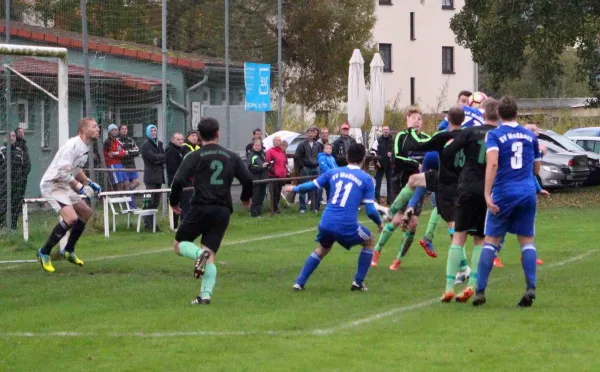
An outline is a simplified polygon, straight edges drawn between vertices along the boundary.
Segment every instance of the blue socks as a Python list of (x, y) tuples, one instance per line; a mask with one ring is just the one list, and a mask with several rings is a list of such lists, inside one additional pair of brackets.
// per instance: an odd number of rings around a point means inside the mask
[(414, 193), (410, 199), (407, 205), (410, 208), (416, 208), (416, 207), (422, 199), (423, 200), (427, 192), (425, 187), (420, 186), (416, 188)]
[(537, 258), (536, 249), (534, 244), (526, 244), (521, 246), (522, 256), (522, 265), (526, 280), (527, 289), (536, 289), (536, 277), (537, 263), (536, 265)]
[[(304, 286), (310, 276), (318, 266), (321, 261), (321, 259), (316, 252), (312, 252), (307, 259), (301, 272), (296, 281), (296, 285), (297, 284)], [(370, 260), (369, 263), (370, 265)]]
[(371, 249), (362, 248), (362, 249), (359, 255), (358, 261), (358, 265), (357, 270), (354, 281), (359, 285), (363, 283), (366, 276), (370, 267), (374, 251)]
[(498, 247), (488, 243), (485, 243), (482, 250), (478, 267), (478, 271), (477, 292), (481, 292), (485, 291), (490, 274), (493, 267), (493, 261), (495, 257), (498, 250)]

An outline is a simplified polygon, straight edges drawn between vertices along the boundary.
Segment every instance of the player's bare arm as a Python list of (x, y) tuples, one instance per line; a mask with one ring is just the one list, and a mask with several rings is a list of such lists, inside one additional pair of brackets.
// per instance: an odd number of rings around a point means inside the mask
[(498, 213), (499, 209), (497, 205), (494, 204), (492, 197), (492, 188), (497, 174), (498, 168), (498, 155), (499, 153), (497, 149), (493, 149), (495, 150), (488, 151), (486, 155), (486, 163), (487, 161), (485, 180), (485, 189), (484, 193), (487, 205), (489, 209), (493, 214)]

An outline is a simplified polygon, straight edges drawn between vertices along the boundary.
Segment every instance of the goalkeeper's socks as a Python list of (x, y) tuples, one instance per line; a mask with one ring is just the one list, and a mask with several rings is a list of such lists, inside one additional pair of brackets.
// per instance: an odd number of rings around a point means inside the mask
[(371, 249), (362, 248), (358, 258), (358, 262), (357, 271), (354, 280), (357, 284), (362, 284), (368, 272), (373, 256), (373, 250)]
[(400, 247), (399, 251), (396, 257), (398, 259), (403, 259), (407, 253), (411, 246), (414, 239), (415, 233), (415, 231), (409, 230), (404, 233), (402, 241)]
[[(297, 284), (301, 286), (304, 286), (310, 276), (318, 266), (321, 262), (321, 258), (316, 252), (312, 252), (307, 259), (301, 272), (296, 281), (296, 285)], [(370, 258), (369, 263), (370, 265)]]
[(210, 299), (216, 282), (217, 269), (215, 263), (207, 263), (205, 267), (205, 271), (202, 277), (200, 296), (203, 299)]
[(473, 249), (472, 253), (471, 262), (471, 271), (468, 286), (473, 288), (477, 285), (478, 271), (478, 267), (482, 250), (482, 246), (475, 246)]
[(525, 244), (521, 246), (522, 256), (522, 265), (526, 279), (527, 289), (535, 289), (536, 287), (537, 256), (536, 249), (534, 244)]
[(74, 252), (76, 244), (86, 227), (86, 222), (79, 217), (77, 221), (70, 230), (70, 234), (67, 243), (65, 247), (65, 251), (70, 253)]
[(395, 230), (395, 226), (391, 223), (387, 223), (384, 228), (379, 238), (375, 248), (375, 251), (380, 252), (384, 246), (393, 234)]
[(66, 234), (70, 230), (72, 226), (67, 224), (66, 222), (61, 220), (60, 222), (56, 224), (48, 239), (44, 245), (41, 249), (41, 253), (45, 255), (49, 255), (52, 249)]
[(497, 252), (498, 248), (494, 245), (486, 242), (483, 246), (477, 271), (478, 272), (477, 289), (477, 293), (485, 291), (490, 274), (493, 267), (493, 262)]
[(450, 246), (448, 257), (447, 259), (446, 274), (446, 292), (453, 291), (456, 274), (458, 270), (459, 266), (461, 260), (463, 247), (454, 244)]
[(415, 189), (413, 194), (410, 198), (408, 202), (407, 207), (412, 208), (414, 209), (424, 198), (427, 192), (425, 187), (420, 186)]
[(189, 258), (195, 260), (197, 260), (203, 250), (194, 244), (194, 243), (186, 241), (183, 241), (179, 243), (179, 251), (181, 255), (181, 256)]
[(391, 215), (393, 215), (397, 213), (404, 208), (414, 193), (414, 189), (413, 191), (409, 186), (405, 186), (401, 191), (394, 201), (390, 207), (389, 211)]
[(440, 221), (441, 221), (441, 217), (438, 213), (437, 208), (433, 208), (428, 224), (427, 228), (424, 235), (425, 238), (431, 241), (433, 241), (435, 234), (435, 232)]

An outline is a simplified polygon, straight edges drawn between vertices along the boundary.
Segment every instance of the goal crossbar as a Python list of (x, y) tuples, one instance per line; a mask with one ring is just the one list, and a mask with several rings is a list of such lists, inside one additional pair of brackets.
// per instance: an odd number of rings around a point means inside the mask
[[(58, 58), (58, 97), (56, 98), (58, 102), (58, 142), (60, 148), (67, 142), (69, 133), (68, 104), (68, 51), (66, 48), (56, 47), (35, 46), (11, 44), (0, 44), (0, 55), (44, 57)], [(29, 79), (25, 79), (31, 84), (39, 89), (43, 89)], [(54, 98), (50, 93), (44, 90), (44, 92)], [(15, 69), (9, 68), (10, 72)], [(21, 74), (17, 74), (22, 78)]]

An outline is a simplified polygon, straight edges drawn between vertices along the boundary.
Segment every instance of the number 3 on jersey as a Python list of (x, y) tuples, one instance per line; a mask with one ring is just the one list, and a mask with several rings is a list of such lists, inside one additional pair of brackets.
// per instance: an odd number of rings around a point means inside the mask
[(335, 191), (331, 201), (334, 206), (337, 202), (343, 186), (344, 191), (344, 193), (341, 200), (339, 205), (342, 207), (345, 207), (348, 198), (350, 193), (353, 186), (353, 183), (347, 183), (343, 185), (343, 181), (339, 180), (335, 185)]
[(521, 142), (514, 142), (511, 147), (512, 153), (513, 151), (513, 155), (511, 158), (511, 168), (514, 169), (521, 169), (523, 165), (522, 155), (523, 149), (523, 143)]

